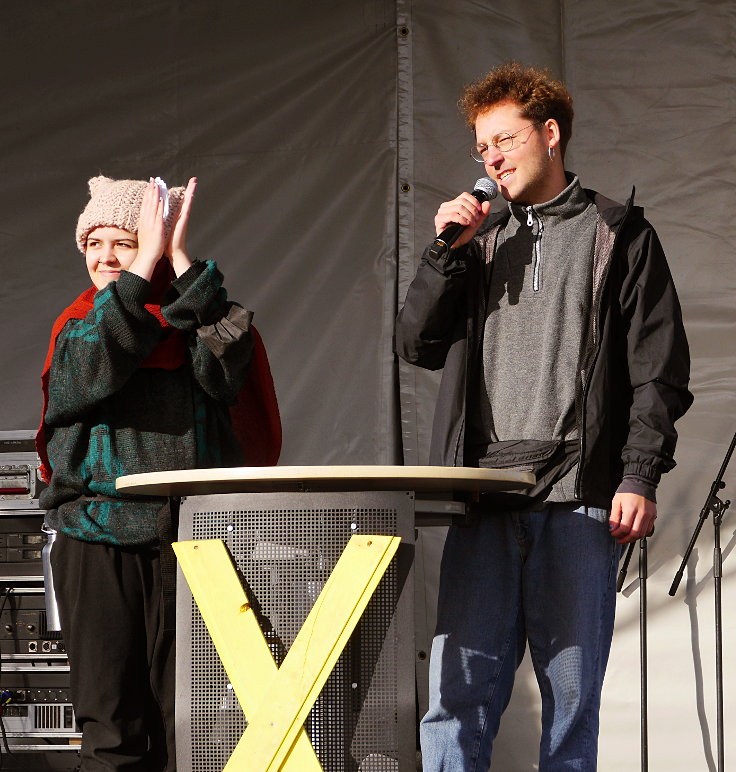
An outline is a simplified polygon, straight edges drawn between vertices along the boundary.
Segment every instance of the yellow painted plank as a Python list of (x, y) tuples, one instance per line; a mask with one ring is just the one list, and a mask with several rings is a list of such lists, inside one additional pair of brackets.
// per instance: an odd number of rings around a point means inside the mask
[(254, 772), (275, 772), (285, 768), (285, 761), (291, 759), (292, 747), (313, 704), (324, 685), (371, 597), (392, 559), (400, 542), (399, 536), (351, 536), (351, 538), (281, 666), (249, 721), (249, 725), (225, 768), (226, 772), (248, 768)]
[[(279, 672), (225, 545), (221, 540), (175, 542), (174, 550), (231, 683), (247, 719), (256, 713), (257, 707), (265, 698), (272, 682)], [(284, 772), (322, 772), (322, 768), (303, 726), (283, 767)], [(226, 769), (241, 772), (253, 772), (257, 768), (243, 759), (228, 764)]]

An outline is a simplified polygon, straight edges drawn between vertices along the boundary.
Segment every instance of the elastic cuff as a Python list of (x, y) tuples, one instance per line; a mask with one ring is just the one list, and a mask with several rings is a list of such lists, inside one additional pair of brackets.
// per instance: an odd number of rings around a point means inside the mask
[(644, 462), (633, 460), (624, 463), (623, 474), (623, 478), (630, 477), (635, 477), (655, 486), (659, 483), (662, 474), (662, 470), (661, 466), (654, 464), (650, 461)]
[(468, 257), (468, 244), (455, 248), (451, 248), (438, 259), (431, 254), (429, 246), (425, 251), (423, 257), (427, 264), (439, 273), (445, 276), (454, 276), (462, 273), (466, 271), (466, 261)]

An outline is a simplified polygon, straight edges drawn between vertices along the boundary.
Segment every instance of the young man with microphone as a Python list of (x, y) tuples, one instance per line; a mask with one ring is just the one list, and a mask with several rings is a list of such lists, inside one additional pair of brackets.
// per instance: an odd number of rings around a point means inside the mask
[(434, 221), (439, 238), (425, 252), (396, 324), (396, 352), (409, 363), (432, 370), (444, 368), (434, 419), (430, 464), (534, 470), (538, 484), (523, 494), (481, 499), (475, 525), (449, 529), (442, 562), (437, 627), (431, 654), (429, 709), (420, 726), (424, 772), (487, 771), (501, 715), (511, 696), (515, 672), (528, 643), (543, 702), (539, 771), (596, 769), (600, 695), (613, 629), (616, 573), (622, 545), (649, 534), (656, 518), (656, 488), (662, 473), (674, 467), (675, 422), (690, 406), (688, 348), (674, 285), (657, 235), (631, 200), (625, 207), (582, 187), (576, 175), (565, 170), (564, 155), (572, 131), (573, 109), (569, 91), (547, 72), (509, 62), (467, 88), (460, 103), (476, 138), (471, 151), (508, 204), (490, 218), (490, 201), (467, 191), (440, 206)]

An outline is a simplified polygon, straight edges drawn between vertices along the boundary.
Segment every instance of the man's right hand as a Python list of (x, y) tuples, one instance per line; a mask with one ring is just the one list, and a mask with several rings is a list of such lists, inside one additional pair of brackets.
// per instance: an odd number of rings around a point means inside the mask
[(467, 192), (463, 192), (456, 198), (451, 201), (442, 203), (439, 208), (434, 220), (437, 236), (449, 225), (455, 223), (467, 226), (454, 243), (453, 248), (461, 246), (467, 243), (471, 240), (490, 211), (491, 205), (488, 201), (481, 203), (471, 194)]

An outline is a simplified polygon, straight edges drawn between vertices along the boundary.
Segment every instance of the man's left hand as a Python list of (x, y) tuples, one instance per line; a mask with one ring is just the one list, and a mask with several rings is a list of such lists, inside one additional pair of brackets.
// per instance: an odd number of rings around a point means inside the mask
[(657, 508), (656, 504), (643, 496), (631, 493), (617, 493), (613, 499), (609, 521), (612, 535), (618, 543), (625, 544), (650, 535), (654, 527), (654, 522), (657, 516)]

